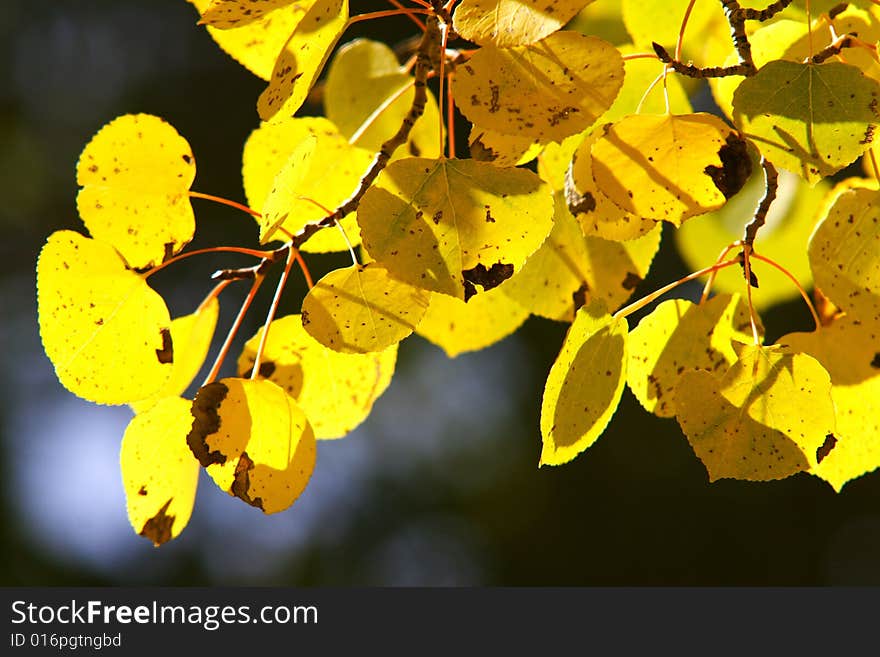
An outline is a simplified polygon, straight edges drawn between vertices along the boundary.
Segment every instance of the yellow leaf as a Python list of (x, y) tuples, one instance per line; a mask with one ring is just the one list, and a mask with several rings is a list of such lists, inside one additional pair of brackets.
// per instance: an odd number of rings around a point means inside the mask
[(780, 479), (816, 466), (817, 453), (829, 433), (834, 433), (834, 413), (829, 375), (816, 360), (803, 354), (794, 354), (777, 346), (765, 347), (743, 345), (738, 359), (722, 378), (700, 369), (688, 371), (681, 376), (675, 394), (678, 420), (692, 447), (707, 469), (711, 481), (728, 478), (762, 481)]
[(345, 29), (349, 15), (349, 0), (316, 0), (295, 28), (276, 60), (268, 86), (258, 99), (258, 113), (263, 120), (268, 120), (279, 114), (291, 116), (300, 108), (321, 71), (333, 48)]
[(733, 98), (733, 117), (736, 124), (756, 145), (764, 156), (777, 166), (798, 174), (811, 184), (838, 171), (858, 158), (870, 145), (880, 117), (877, 106), (880, 101), (880, 83), (865, 76), (857, 67), (837, 62), (824, 63), (820, 65), (777, 60), (767, 64), (740, 84)]
[(213, 0), (206, 10), (202, 12), (200, 23), (212, 26), (221, 29), (229, 29), (251, 24), (263, 18), (272, 11), (295, 4), (311, 4), (306, 0)]
[(65, 230), (52, 233), (40, 254), (37, 267), (37, 286), (40, 333), (47, 355), (52, 362), (59, 380), (68, 390), (85, 399), (103, 404), (121, 404), (146, 398), (158, 392), (171, 375), (173, 356), (169, 313), (161, 297), (149, 287), (143, 277), (127, 269), (124, 262), (110, 245)]
[(500, 48), (527, 45), (539, 40), (564, 27), (590, 0), (463, 0), (456, 6), (453, 16), (453, 28), (457, 34), (466, 39), (482, 45), (493, 45)]
[[(259, 370), (259, 376), (273, 381), (295, 399), (310, 421), (317, 439), (327, 439), (345, 436), (367, 418), (376, 400), (388, 387), (395, 369), (397, 352), (396, 344), (380, 352), (365, 354), (343, 354), (325, 347), (313, 339), (304, 329), (299, 315), (291, 315), (272, 321)], [(254, 364), (257, 348), (264, 332), (262, 328), (245, 345), (237, 365), (241, 377), (249, 377)]]
[(838, 492), (849, 481), (880, 467), (880, 350), (877, 337), (879, 325), (859, 321), (849, 316), (844, 316), (814, 333), (795, 333), (784, 336), (778, 341), (794, 351), (808, 354), (818, 360), (830, 374), (832, 385), (831, 393), (836, 411), (836, 430), (832, 438), (827, 441), (831, 451), (825, 453), (811, 472), (829, 483)]
[(880, 323), (880, 190), (854, 188), (839, 195), (826, 216), (816, 227), (810, 239), (808, 253), (816, 286), (839, 307), (849, 311), (863, 320)]
[(219, 311), (219, 303), (216, 297), (212, 297), (207, 303), (197, 309), (194, 313), (174, 319), (170, 326), (172, 344), (175, 345), (175, 358), (172, 365), (171, 376), (159, 392), (148, 399), (137, 401), (130, 404), (135, 413), (142, 413), (151, 407), (162, 398), (179, 396), (184, 393), (201, 369), (207, 356), (216, 327)]
[[(393, 50), (383, 43), (364, 39), (357, 39), (340, 47), (329, 66), (324, 89), (324, 106), (326, 115), (338, 128), (340, 133), (349, 139), (359, 133), (353, 144), (376, 153), (382, 144), (398, 131), (410, 109), (414, 94), (414, 77), (401, 67)], [(394, 156), (412, 156), (435, 157), (440, 156), (440, 119), (436, 101), (432, 93), (427, 89), (428, 99), (423, 113), (413, 126), (406, 143), (396, 150)], [(359, 130), (369, 120), (369, 127)]]
[[(246, 196), (251, 207), (263, 209), (264, 214), (273, 213), (273, 219), (260, 219), (260, 224), (268, 226), (279, 221), (285, 230), (295, 233), (307, 223), (321, 219), (327, 214), (306, 197), (333, 211), (353, 193), (373, 158), (367, 151), (349, 145), (330, 121), (321, 117), (304, 117), (262, 124), (247, 139), (243, 153), (242, 177)], [(320, 230), (303, 245), (302, 250), (310, 252), (346, 251), (347, 245), (339, 229)], [(350, 214), (339, 222), (354, 246), (361, 241), (355, 215)], [(268, 208), (270, 193), (277, 181), (278, 189)], [(303, 143), (314, 138), (314, 146), (310, 149)], [(293, 155), (298, 146), (302, 148), (297, 159)]]
[(591, 149), (596, 140), (597, 132), (585, 138), (573, 155), (566, 187), (566, 200), (569, 211), (573, 213), (584, 235), (593, 236), (610, 240), (624, 241), (634, 239), (646, 234), (657, 226), (657, 222), (651, 218), (644, 218), (626, 211), (609, 199), (597, 186), (594, 180)]
[(77, 165), (77, 183), (83, 187), (77, 197), (78, 211), (86, 227), (94, 238), (112, 244), (132, 268), (144, 268), (161, 262), (182, 249), (193, 237), (195, 225), (188, 192), (195, 176), (195, 164), (191, 148), (172, 126), (156, 116), (140, 114), (121, 116), (103, 127), (84, 148)]
[(493, 130), (483, 129), (474, 124), (471, 129), (469, 140), (469, 148), (471, 157), (476, 160), (492, 163), (496, 166), (503, 167), (514, 166), (524, 164), (534, 159), (541, 150), (541, 146), (528, 137), (501, 134)]
[(291, 506), (304, 490), (312, 474), (316, 457), (316, 442), (313, 430), (298, 404), (272, 381), (226, 378), (202, 387), (197, 394), (191, 409), (194, 420), (186, 442), (220, 489), (269, 514), (282, 511)]
[(539, 465), (560, 465), (570, 461), (595, 442), (605, 429), (619, 403), (623, 391), (627, 356), (627, 324), (625, 319), (615, 319), (608, 315), (601, 302), (595, 302), (578, 310), (560, 352), (550, 371), (543, 395), (541, 413), (541, 431), (544, 442)]
[[(673, 52), (689, 0), (622, 0), (622, 12), (624, 23), (635, 45), (651, 53), (651, 42), (657, 42)], [(682, 57), (684, 61), (695, 60), (698, 65), (711, 65), (700, 57), (705, 41), (707, 28), (714, 22), (727, 23), (720, 2), (695, 2), (690, 14), (683, 44), (684, 48)]]
[(592, 237), (585, 237), (569, 212), (561, 195), (557, 192), (553, 230), (543, 244), (527, 261), (520, 272), (504, 285), (503, 291), (532, 313), (559, 321), (572, 321), (577, 309), (595, 299), (603, 299), (607, 308), (616, 309), (627, 300), (644, 277), (659, 246), (661, 234), (659, 226), (642, 238), (623, 243)]
[[(278, 55), (287, 42), (295, 28), (305, 16), (306, 9), (312, 4), (311, 0), (301, 0), (264, 14), (257, 20), (242, 24), (238, 27), (221, 29), (211, 25), (206, 26), (208, 33), (223, 50), (259, 78), (269, 81)], [(211, 6), (211, 0), (189, 0), (201, 15)]]
[(560, 31), (532, 45), (501, 49), (491, 46), (480, 48), (464, 65), (457, 68), (453, 88), (459, 109), (472, 122), (505, 134), (530, 137), (540, 142), (558, 141), (588, 128), (611, 106), (623, 83), (624, 69), (622, 57), (612, 45), (596, 37), (587, 37), (571, 31)]
[(549, 187), (530, 171), (513, 168), (502, 168), (472, 160), (410, 158), (390, 164), (363, 197), (358, 210), (358, 219), (365, 248), (393, 277), (413, 285), (466, 300), (476, 292), (476, 284), (490, 290), (520, 269), (526, 258), (539, 247), (552, 227), (553, 202)]
[(752, 168), (744, 140), (718, 117), (702, 113), (684, 115), (630, 115), (607, 127), (592, 148), (592, 166), (594, 179), (598, 188), (622, 209), (640, 217), (665, 220), (679, 226), (686, 218), (719, 208), (744, 185)]
[(751, 334), (748, 310), (739, 295), (718, 295), (700, 306), (683, 299), (675, 299), (662, 302), (631, 331), (627, 382), (631, 390), (644, 408), (660, 417), (673, 417), (676, 413), (674, 394), (679, 380), (683, 373), (690, 370), (725, 371), (738, 359), (730, 341), (736, 336), (742, 338)]
[(443, 294), (431, 293), (427, 311), (416, 329), (416, 333), (444, 350), (451, 359), (464, 352), (479, 350), (492, 345), (516, 331), (528, 316), (528, 312), (504, 293), (506, 285), (475, 296), (467, 302)]
[(150, 540), (157, 546), (177, 537), (188, 523), (194, 504), (198, 480), (199, 464), (188, 447), (186, 440), (194, 421), (190, 412), (191, 402), (178, 397), (167, 397), (158, 401), (148, 410), (135, 416), (129, 423), (122, 440), (120, 460), (129, 520), (136, 533)]
[[(301, 207), (307, 204), (301, 197), (300, 190), (309, 173), (316, 150), (317, 140), (313, 135), (307, 135), (294, 149), (275, 176), (271, 187), (262, 206), (262, 211), (258, 221), (260, 228), (260, 243), (264, 244), (271, 240), (277, 230), (290, 218), (294, 222), (298, 218), (295, 213), (289, 211), (292, 205)], [(318, 208), (310, 207), (310, 212), (321, 215), (326, 214)]]
[(402, 340), (413, 332), (424, 314), (428, 304), (428, 292), (391, 278), (386, 270), (374, 264), (364, 266), (358, 265), (332, 271), (319, 280), (304, 298), (302, 306), (302, 323), (306, 331), (321, 344), (336, 351), (350, 354), (382, 351)]

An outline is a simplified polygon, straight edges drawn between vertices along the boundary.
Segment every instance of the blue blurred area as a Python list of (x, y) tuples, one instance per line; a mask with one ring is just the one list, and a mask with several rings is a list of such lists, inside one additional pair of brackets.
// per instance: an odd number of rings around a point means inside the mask
[[(724, 481), (711, 485), (675, 423), (649, 417), (627, 393), (613, 423), (596, 445), (569, 465), (538, 470), (538, 413), (543, 382), (564, 336), (564, 326), (532, 318), (521, 331), (492, 348), (452, 360), (417, 336), (402, 344), (398, 372), (368, 421), (346, 439), (320, 443), (316, 471), (303, 497), (288, 511), (269, 517), (218, 490), (208, 478), (202, 477), (192, 521), (180, 538), (158, 549), (130, 531), (118, 467), (119, 442), (131, 413), (125, 408), (98, 407), (73, 397), (58, 384), (37, 335), (34, 271), (36, 256), (48, 233), (59, 228), (81, 229), (75, 207), (75, 162), (81, 149), (95, 131), (120, 113), (150, 112), (167, 118), (192, 144), (199, 169), (195, 189), (241, 199), (240, 147), (258, 121), (254, 104), (263, 84), (215, 48), (185, 0), (6, 0), (0, 18), (0, 228), (0, 291), (3, 301), (0, 421), (2, 456), (0, 557), (5, 565), (0, 584), (534, 585), (539, 584), (879, 584), (880, 576), (880, 475), (864, 477), (837, 495), (823, 482), (805, 475), (766, 485)], [(233, 210), (198, 203), (196, 246), (257, 243), (253, 222)], [(189, 263), (157, 280), (174, 314), (189, 312), (206, 293), (216, 261)], [(667, 240), (643, 292), (682, 275), (682, 266)], [(770, 333), (805, 324), (804, 309), (795, 303), (772, 310), (764, 319)], [(391, 19), (380, 26), (391, 43), (410, 35), (410, 23)], [(221, 327), (230, 324), (241, 290), (222, 306)], [(319, 273), (345, 261), (323, 255), (312, 259)], [(305, 288), (297, 281), (284, 297), (291, 312)], [(242, 328), (242, 340), (257, 331), (259, 312)]]

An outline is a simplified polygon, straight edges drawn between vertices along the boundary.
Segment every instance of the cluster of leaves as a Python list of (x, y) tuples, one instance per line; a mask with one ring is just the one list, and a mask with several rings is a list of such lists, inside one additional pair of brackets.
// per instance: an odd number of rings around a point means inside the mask
[[(136, 413), (122, 439), (121, 467), (133, 529), (158, 545), (178, 535), (191, 516), (200, 466), (224, 490), (269, 514), (289, 507), (304, 490), (315, 465), (317, 440), (343, 437), (363, 421), (392, 379), (399, 342), (415, 332), (454, 355), (488, 346), (515, 331), (530, 314), (572, 324), (546, 382), (540, 422), (543, 464), (562, 465), (590, 446), (604, 432), (627, 384), (648, 412), (677, 420), (711, 478), (771, 480), (807, 470), (835, 487), (880, 466), (880, 201), (874, 140), (880, 95), (880, 8), (871, 0), (838, 5), (780, 0), (765, 8), (743, 8), (737, 1), (411, 0), (412, 7), (350, 17), (348, 0), (191, 0), (215, 42), (268, 84), (257, 103), (261, 122), (244, 145), (242, 174), (248, 212), (256, 219), (260, 243), (281, 242), (274, 250), (226, 247), (180, 253), (194, 235), (193, 196), (238, 204), (190, 190), (196, 163), (187, 141), (157, 116), (127, 115), (108, 123), (85, 147), (77, 167), (79, 213), (91, 238), (69, 230), (52, 234), (40, 254), (37, 277), (41, 337), (61, 383), (80, 397), (102, 404), (130, 404)], [(149, 276), (184, 257), (206, 252), (240, 252), (259, 259), (255, 266), (217, 272), (219, 282), (192, 314), (172, 320), (163, 299), (148, 285)], [(670, 223), (695, 273), (623, 308), (645, 275), (659, 246), (662, 222)], [(264, 327), (243, 346), (236, 377), (216, 378), (240, 323), (269, 268), (283, 260), (284, 269)], [(764, 344), (757, 310), (800, 291), (816, 317), (816, 329)], [(195, 398), (183, 398), (210, 352), (222, 290), (236, 280), (251, 280), (251, 290)], [(404, 13), (424, 34), (401, 45), (405, 65), (388, 45), (362, 38), (335, 48), (349, 24)], [(700, 302), (664, 300), (631, 331), (626, 317), (686, 280), (708, 277)], [(310, 284), (298, 313), (276, 317), (281, 292), (296, 262)], [(313, 283), (301, 252), (347, 251), (354, 261)], [(692, 111), (693, 78), (706, 78), (725, 117)], [(454, 108), (470, 123), (469, 159), (454, 156)], [(321, 84), (324, 116), (296, 116), (315, 84)], [(865, 175), (827, 182), (862, 157)], [(823, 302), (817, 312), (803, 290), (812, 284)], [(440, 81), (437, 97), (427, 87), (431, 78)]]

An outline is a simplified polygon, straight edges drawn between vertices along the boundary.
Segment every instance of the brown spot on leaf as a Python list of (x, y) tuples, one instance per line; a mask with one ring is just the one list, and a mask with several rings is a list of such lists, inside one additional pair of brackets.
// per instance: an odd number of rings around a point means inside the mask
[(276, 366), (274, 362), (270, 361), (263, 361), (259, 368), (259, 375), (265, 378), (269, 378), (276, 370)]
[(498, 262), (487, 268), (481, 263), (470, 269), (462, 271), (464, 279), (465, 297), (465, 301), (469, 300), (473, 295), (477, 293), (475, 285), (480, 285), (486, 290), (492, 289), (512, 276), (514, 271), (513, 265)]
[(302, 324), (305, 328), (310, 322), (309, 316), (307, 311), (303, 310), (301, 312), (301, 318)]
[(870, 364), (871, 367), (876, 369), (880, 369), (880, 352), (876, 353), (875, 353), (874, 357)]
[(263, 509), (263, 503), (261, 498), (251, 498), (249, 494), (250, 482), (250, 477), (249, 473), (256, 467), (245, 450), (240, 456), (234, 472), (234, 479), (230, 489), (231, 493), (248, 504), (258, 508)]
[(188, 154), (184, 154), (183, 153), (182, 158), (187, 164), (191, 164), (192, 162), (192, 157)]
[(169, 242), (164, 244), (163, 262), (168, 261), (174, 255), (174, 251), (175, 243), (173, 242)]
[(589, 192), (580, 195), (572, 186), (569, 190), (568, 186), (566, 189), (566, 198), (570, 212), (575, 215), (591, 212), (595, 210), (596, 206), (596, 202), (594, 196)]
[(470, 150), (470, 155), (474, 160), (486, 162), (491, 162), (497, 159), (497, 154), (482, 142), (483, 133), (481, 133), (469, 144)]
[(739, 192), (751, 174), (752, 164), (749, 157), (745, 140), (737, 133), (729, 133), (725, 143), (720, 149), (718, 154), (722, 164), (721, 168), (710, 164), (704, 169), (704, 173), (708, 175), (727, 200)]
[(572, 296), (574, 307), (575, 312), (588, 303), (590, 289), (588, 284), (585, 281), (576, 291), (572, 293)]
[(158, 361), (163, 364), (173, 363), (173, 348), (171, 332), (169, 328), (161, 328), (162, 348), (155, 350), (157, 355)]
[(171, 532), (176, 516), (167, 515), (167, 510), (173, 499), (169, 499), (159, 510), (156, 514), (145, 523), (140, 533), (140, 535), (152, 541), (156, 548), (171, 539)]
[(145, 486), (142, 485), (139, 489), (137, 493), (140, 496), (145, 496), (147, 495), (147, 491), (145, 487)]
[(829, 454), (836, 445), (838, 441), (833, 434), (830, 433), (826, 435), (825, 440), (821, 446), (817, 449), (816, 453), (817, 463), (821, 463)]
[(491, 95), (490, 104), (488, 110), (491, 113), (496, 113), (500, 107), (500, 90), (498, 85), (490, 85), (490, 91)]
[(191, 408), (193, 419), (192, 427), (187, 437), (187, 443), (196, 458), (204, 468), (216, 463), (221, 464), (226, 463), (227, 457), (219, 451), (210, 451), (206, 441), (206, 437), (219, 431), (221, 421), (218, 411), (229, 390), (225, 384), (218, 382), (212, 382), (200, 388), (196, 395)]
[(632, 272), (628, 272), (622, 282), (622, 287), (627, 290), (632, 290), (636, 288), (643, 280), (643, 278), (636, 274)]

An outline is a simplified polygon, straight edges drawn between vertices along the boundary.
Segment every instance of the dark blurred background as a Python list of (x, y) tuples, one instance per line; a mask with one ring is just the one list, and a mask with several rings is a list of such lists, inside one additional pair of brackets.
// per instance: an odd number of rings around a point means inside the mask
[[(119, 441), (131, 415), (127, 408), (101, 407), (80, 400), (61, 388), (41, 347), (36, 325), (35, 256), (51, 230), (82, 227), (75, 210), (75, 162), (92, 133), (121, 113), (149, 112), (166, 118), (192, 144), (199, 172), (193, 189), (242, 200), (240, 158), (243, 141), (258, 122), (254, 103), (264, 84), (220, 51), (197, 22), (197, 12), (183, 0), (5, 0), (0, 16), (0, 280), (3, 304), (0, 412), (0, 557), (3, 585), (116, 584), (195, 585), (880, 585), (880, 474), (869, 475), (847, 485), (839, 496), (821, 480), (805, 475), (765, 484), (725, 481), (712, 484), (674, 421), (648, 416), (628, 392), (608, 430), (593, 447), (567, 466), (538, 469), (540, 400), (544, 380), (564, 336), (564, 325), (537, 319), (494, 347), (452, 359), (416, 335), (402, 344), (397, 375), (366, 423), (344, 440), (320, 443), (316, 473), (302, 498), (288, 511), (268, 517), (228, 496), (203, 477), (191, 522), (181, 537), (157, 550), (132, 532), (127, 520), (118, 464)], [(256, 243), (255, 224), (235, 210), (195, 201), (198, 227), (194, 246)], [(206, 292), (217, 261), (193, 259), (156, 280), (174, 315), (190, 312)], [(801, 302), (791, 302), (763, 315), (770, 339), (811, 325)], [(639, 294), (686, 273), (667, 234), (651, 274)], [(390, 19), (349, 31), (344, 40), (369, 31), (394, 44), (412, 33), (408, 21)], [(225, 295), (220, 327), (229, 325), (244, 290)], [(347, 261), (324, 255), (310, 259), (317, 274)], [(297, 280), (284, 300), (291, 311), (304, 290)], [(242, 340), (255, 332), (261, 311), (242, 329)], [(358, 11), (387, 8), (388, 4), (358, 2)]]

